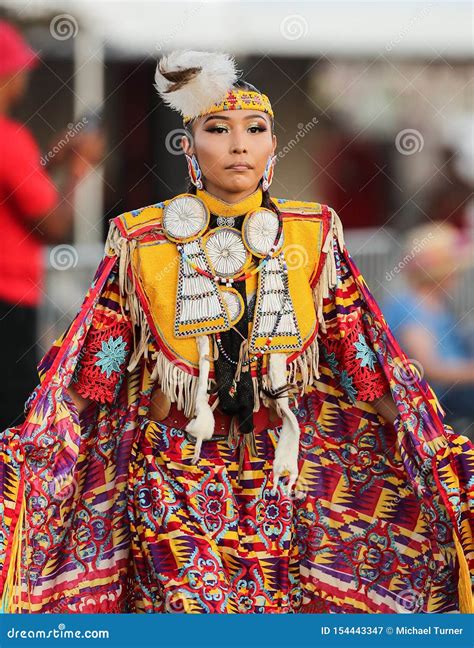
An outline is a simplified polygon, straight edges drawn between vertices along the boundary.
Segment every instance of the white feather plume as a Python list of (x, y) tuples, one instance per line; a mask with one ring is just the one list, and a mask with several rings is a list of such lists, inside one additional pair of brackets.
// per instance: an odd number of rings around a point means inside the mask
[[(195, 117), (203, 113), (215, 103), (221, 101), (238, 78), (238, 71), (233, 57), (225, 53), (196, 51), (192, 50), (177, 50), (161, 58), (157, 66), (155, 76), (155, 87), (163, 101), (183, 116)], [(162, 71), (165, 73), (197, 67), (202, 69), (180, 88), (172, 92), (165, 92), (174, 84), (163, 76)]]

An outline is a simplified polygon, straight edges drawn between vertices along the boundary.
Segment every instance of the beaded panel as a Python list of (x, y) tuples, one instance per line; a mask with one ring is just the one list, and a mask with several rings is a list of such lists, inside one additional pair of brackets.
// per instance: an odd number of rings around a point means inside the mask
[(269, 260), (267, 264), (263, 267), (260, 274), (254, 320), (249, 350), (252, 354), (263, 350), (268, 351), (288, 351), (301, 349), (303, 344), (293, 305), (288, 283), (288, 270), (283, 253)]
[[(228, 315), (216, 283), (209, 278), (199, 273), (181, 256), (180, 263), (176, 301), (176, 312), (174, 333), (177, 337), (184, 336), (194, 336), (198, 334), (227, 330), (230, 325)], [(183, 252), (194, 264), (203, 270), (211, 272), (200, 240), (185, 243)]]

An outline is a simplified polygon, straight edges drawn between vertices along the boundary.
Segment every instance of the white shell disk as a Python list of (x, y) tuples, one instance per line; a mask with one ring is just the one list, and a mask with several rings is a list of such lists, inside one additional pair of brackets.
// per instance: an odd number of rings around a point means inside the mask
[(210, 218), (210, 214), (206, 204), (199, 198), (191, 194), (182, 194), (175, 197), (164, 207), (162, 223), (163, 228), (168, 238), (174, 241), (188, 241), (200, 235), (207, 228)]
[(233, 288), (225, 287), (220, 287), (219, 289), (225, 306), (228, 312), (229, 318), (233, 326), (242, 317), (244, 310), (244, 302), (242, 297), (239, 292)]
[(204, 239), (204, 247), (213, 271), (219, 276), (224, 277), (232, 277), (241, 271), (250, 257), (248, 250), (244, 246), (241, 234), (238, 230), (228, 227), (222, 227), (211, 230)]
[[(254, 255), (263, 258), (269, 254), (278, 232), (279, 223), (277, 214), (269, 209), (263, 208), (259, 208), (248, 213), (243, 222), (242, 231), (243, 239), (246, 246)], [(275, 252), (279, 250), (283, 243), (283, 232), (282, 232)]]

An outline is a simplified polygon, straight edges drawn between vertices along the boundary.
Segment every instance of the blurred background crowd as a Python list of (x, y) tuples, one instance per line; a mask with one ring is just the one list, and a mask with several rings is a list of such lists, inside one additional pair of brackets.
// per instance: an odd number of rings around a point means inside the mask
[(336, 209), (345, 227), (346, 243), (410, 361), (431, 384), (446, 411), (446, 421), (474, 439), (474, 312), (473, 308), (474, 160), (472, 4), (453, 2), (186, 2), (87, 0), (0, 0), (0, 383), (0, 430), (20, 420), (25, 400), (37, 383), (36, 362), (77, 313), (101, 255), (109, 219), (127, 210), (159, 202), (185, 190), (186, 167), (179, 143), (183, 132), (177, 115), (162, 104), (152, 84), (157, 59), (172, 49), (221, 49), (235, 55), (246, 79), (270, 96), (276, 119), (277, 163), (271, 193), (276, 197), (324, 202)]

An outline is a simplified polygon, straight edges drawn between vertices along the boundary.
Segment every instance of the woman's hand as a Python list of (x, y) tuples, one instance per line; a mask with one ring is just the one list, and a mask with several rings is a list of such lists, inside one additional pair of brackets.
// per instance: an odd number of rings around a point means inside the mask
[(85, 409), (92, 401), (91, 399), (85, 398), (80, 395), (71, 385), (66, 389), (77, 408), (79, 414), (81, 414)]
[(391, 391), (378, 398), (371, 402), (379, 414), (384, 418), (391, 424), (393, 425), (395, 419), (399, 413), (392, 396)]

